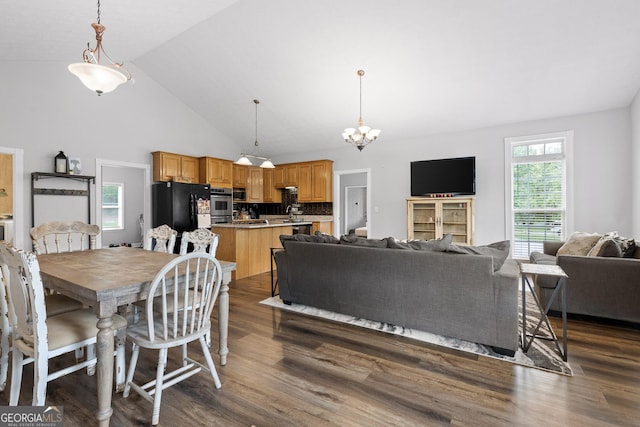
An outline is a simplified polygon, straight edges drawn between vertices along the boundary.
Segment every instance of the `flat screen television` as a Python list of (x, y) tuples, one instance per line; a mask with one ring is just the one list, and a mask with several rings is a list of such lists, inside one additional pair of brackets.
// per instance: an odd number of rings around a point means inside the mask
[(467, 195), (475, 195), (475, 157), (464, 157), (460, 158), (454, 158), (431, 160), (417, 161), (411, 162), (411, 196), (425, 196), (444, 195), (448, 196)]

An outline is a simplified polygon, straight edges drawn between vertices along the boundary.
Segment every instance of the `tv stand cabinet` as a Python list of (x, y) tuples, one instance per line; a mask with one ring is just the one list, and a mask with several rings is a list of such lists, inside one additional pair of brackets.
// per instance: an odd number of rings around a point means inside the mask
[(453, 234), (453, 243), (472, 245), (474, 230), (474, 197), (446, 197), (442, 198), (422, 197), (407, 198), (407, 239), (423, 239), (428, 240), (440, 238), (446, 234)]

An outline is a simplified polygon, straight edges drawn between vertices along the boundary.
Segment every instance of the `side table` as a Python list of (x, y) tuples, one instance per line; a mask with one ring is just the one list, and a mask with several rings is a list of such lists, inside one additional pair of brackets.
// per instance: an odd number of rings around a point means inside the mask
[(275, 276), (274, 264), (275, 262), (275, 253), (279, 251), (284, 250), (282, 247), (278, 248), (270, 247), (270, 262), (271, 284), (271, 296), (273, 297), (279, 294), (277, 276)]
[[(564, 361), (567, 361), (567, 323), (566, 300), (566, 279), (568, 277), (561, 267), (554, 265), (548, 265), (524, 263), (519, 263), (519, 272), (521, 277), (522, 291), (522, 316), (523, 320), (522, 333), (522, 344), (523, 352), (527, 352), (535, 338), (553, 340), (559, 353)], [(558, 279), (551, 297), (548, 302), (546, 307), (542, 307), (533, 287), (533, 275), (538, 275), (554, 277)], [(551, 306), (559, 294), (561, 295), (563, 344), (562, 350), (560, 347), (558, 338), (551, 326), (547, 316)], [(526, 329), (527, 324), (526, 315), (526, 289), (527, 285), (541, 314), (541, 317), (536, 326), (532, 334), (527, 334)], [(537, 334), (543, 322), (545, 323), (550, 333), (552, 338), (545, 337)]]

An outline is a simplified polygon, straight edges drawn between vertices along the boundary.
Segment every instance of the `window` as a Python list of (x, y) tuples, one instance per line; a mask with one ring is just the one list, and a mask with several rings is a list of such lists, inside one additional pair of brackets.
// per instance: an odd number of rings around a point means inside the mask
[(119, 230), (124, 229), (123, 218), (123, 201), (124, 183), (103, 183), (102, 188), (102, 230)]
[(532, 251), (543, 252), (543, 240), (558, 241), (564, 240), (572, 218), (571, 213), (568, 209), (571, 192), (568, 179), (571, 175), (571, 153), (573, 132), (558, 133), (505, 139), (506, 162), (505, 166), (507, 225), (507, 235), (511, 242), (513, 258), (528, 258)]

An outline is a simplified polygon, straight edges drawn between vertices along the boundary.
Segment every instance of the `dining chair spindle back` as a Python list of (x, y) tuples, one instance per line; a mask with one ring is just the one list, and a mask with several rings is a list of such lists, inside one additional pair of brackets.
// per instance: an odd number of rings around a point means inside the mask
[[(127, 337), (132, 343), (132, 353), (123, 396), (127, 397), (132, 389), (149, 401), (153, 401), (152, 426), (159, 422), (160, 407), (163, 389), (182, 381), (204, 370), (210, 374), (217, 389), (222, 387), (205, 339), (211, 328), (210, 318), (221, 286), (222, 272), (220, 264), (213, 256), (203, 253), (190, 253), (173, 259), (162, 268), (152, 281), (145, 309), (146, 319), (130, 326), (127, 331)], [(156, 379), (145, 383), (133, 383), (134, 376), (139, 355), (140, 348), (159, 350)], [(168, 350), (175, 347), (181, 347), (181, 362), (178, 368), (166, 373)], [(206, 362), (206, 366), (187, 356), (187, 344), (198, 340)], [(173, 300), (170, 311), (167, 307), (169, 299)], [(178, 298), (184, 298), (180, 304)]]

